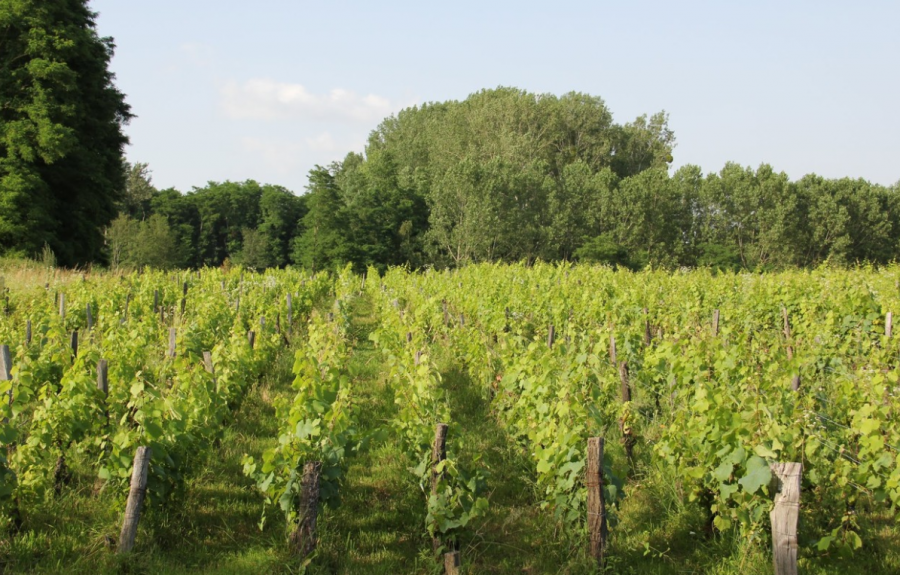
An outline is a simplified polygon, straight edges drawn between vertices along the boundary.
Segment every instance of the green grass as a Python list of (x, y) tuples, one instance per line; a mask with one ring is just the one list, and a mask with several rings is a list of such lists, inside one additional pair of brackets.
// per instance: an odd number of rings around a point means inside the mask
[[(278, 436), (272, 401), (279, 396), (291, 397), (293, 352), (285, 350), (261, 381), (250, 389), (218, 446), (209, 446), (187, 481), (183, 497), (167, 511), (152, 510), (142, 518), (134, 553), (119, 558), (113, 551), (123, 509), (95, 490), (93, 475), (84, 461), (72, 458), (73, 480), (59, 498), (28, 508), (20, 533), (0, 539), (0, 572), (9, 573), (158, 574), (231, 574), (284, 573), (386, 575), (441, 573), (425, 529), (425, 498), (410, 469), (414, 465), (394, 436), (349, 461), (339, 506), (320, 511), (318, 549), (305, 566), (287, 552), (285, 523), (272, 513), (262, 531), (258, 526), (263, 503), (252, 482), (242, 474), (241, 458), (245, 453), (258, 457)], [(460, 537), (464, 574), (585, 574), (597, 572), (585, 553), (586, 536), (563, 528), (540, 503), (530, 462), (495, 420), (481, 386), (471, 380), (446, 349), (437, 349), (435, 355), (448, 394), (453, 421), (447, 442), (464, 446), (459, 457), (469, 461), (479, 454), (488, 474), (490, 510)], [(709, 573), (721, 575), (759, 575), (772, 573), (767, 537), (747, 541), (733, 533), (711, 535), (703, 529), (705, 518), (697, 505), (690, 503), (670, 471), (652, 463), (649, 445), (638, 445), (636, 468), (628, 480), (611, 526), (607, 572), (629, 574)], [(861, 507), (859, 521), (868, 545), (851, 557), (813, 555), (805, 525), (814, 523), (815, 509), (804, 507), (801, 519), (801, 572), (827, 575), (853, 572), (900, 573), (900, 531), (894, 518), (870, 501)], [(353, 302), (354, 317), (350, 335), (355, 349), (347, 367), (353, 378), (363, 430), (386, 427), (396, 411), (380, 354), (367, 338), (377, 321), (370, 302), (362, 297)], [(608, 446), (621, 462), (620, 445)]]

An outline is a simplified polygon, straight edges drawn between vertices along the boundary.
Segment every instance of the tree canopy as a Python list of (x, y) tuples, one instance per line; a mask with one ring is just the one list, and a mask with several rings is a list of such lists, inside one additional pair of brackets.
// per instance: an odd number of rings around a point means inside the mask
[(103, 260), (103, 237), (101, 231), (116, 215), (117, 203), (124, 185), (123, 148), (127, 141), (121, 127), (132, 117), (123, 95), (113, 84), (114, 75), (107, 69), (114, 50), (113, 40), (97, 36), (94, 13), (89, 9), (87, 0), (0, 0), (0, 252), (34, 256), (45, 244), (51, 247), (61, 264), (68, 265)]

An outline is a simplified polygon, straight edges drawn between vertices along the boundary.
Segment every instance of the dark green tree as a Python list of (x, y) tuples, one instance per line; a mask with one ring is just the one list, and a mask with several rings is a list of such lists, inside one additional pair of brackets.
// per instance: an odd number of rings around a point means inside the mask
[(347, 216), (340, 190), (335, 180), (335, 171), (340, 170), (340, 164), (334, 164), (330, 169), (318, 165), (310, 171), (307, 200), (308, 211), (302, 221), (303, 233), (296, 236), (293, 242), (292, 258), (294, 262), (314, 271), (321, 270), (350, 261), (351, 253), (351, 246), (347, 236)]
[(114, 48), (112, 39), (98, 37), (95, 24), (96, 14), (89, 9), (87, 0), (0, 0), (0, 252), (34, 256), (47, 242), (63, 266), (100, 260), (103, 256), (103, 229), (117, 214), (117, 203), (125, 184), (122, 148), (128, 141), (121, 128), (132, 116), (123, 94), (116, 89), (108, 67)]

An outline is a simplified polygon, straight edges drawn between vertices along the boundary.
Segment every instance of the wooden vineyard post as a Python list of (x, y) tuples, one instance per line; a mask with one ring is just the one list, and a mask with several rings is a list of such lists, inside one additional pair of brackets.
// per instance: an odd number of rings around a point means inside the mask
[(211, 355), (211, 351), (203, 351), (203, 362), (205, 370), (209, 373), (215, 378), (215, 373)]
[(147, 488), (149, 463), (151, 456), (151, 451), (149, 447), (142, 446), (137, 448), (134, 459), (132, 475), (122, 528), (116, 553), (129, 553), (133, 548), (142, 507)]
[(799, 514), (800, 492), (802, 469), (802, 463), (790, 462), (792, 463), (774, 463), (770, 466), (777, 480), (777, 490), (774, 507), (770, 514), (773, 546), (773, 559), (775, 571), (775, 575), (797, 575), (798, 546), (797, 527)]
[(168, 351), (167, 356), (170, 358), (174, 358), (176, 354), (176, 343), (177, 335), (176, 328), (169, 328), (169, 338)]
[(87, 331), (91, 331), (93, 327), (93, 319), (90, 302), (86, 306), (86, 317)]
[(108, 396), (108, 363), (106, 359), (99, 359), (97, 367), (98, 372), (97, 387), (105, 396)]
[(254, 349), (255, 341), (255, 337), (256, 335), (254, 331), (250, 330), (247, 335), (250, 348), (252, 350)]
[(0, 381), (10, 381), (10, 387), (8, 393), (8, 402), (11, 407), (13, 401), (13, 392), (11, 371), (12, 363), (10, 350), (8, 345), (0, 345)]
[(892, 312), (887, 312), (885, 319), (885, 335), (888, 339), (892, 337), (892, 316), (893, 316)]
[(126, 297), (126, 301), (125, 303), (123, 316), (120, 323), (122, 324), (126, 323), (128, 319), (129, 309), (131, 298), (131, 292)]
[(548, 336), (547, 342), (548, 348), (552, 349), (553, 345), (555, 341), (555, 325), (549, 325)]
[(419, 366), (421, 361), (422, 352), (421, 350), (417, 350), (415, 354), (414, 361), (415, 366)]
[[(783, 329), (784, 335), (788, 343), (786, 349), (788, 361), (793, 361), (793, 348), (790, 342), (792, 333), (788, 312), (787, 312), (786, 308), (782, 307), (783, 323)], [(793, 374), (791, 380), (791, 384), (792, 390), (796, 392), (799, 391), (801, 379), (799, 374)]]
[(180, 317), (184, 317), (186, 306), (186, 297), (182, 297), (180, 301)]
[(594, 437), (587, 440), (586, 474), (588, 527), (590, 536), (590, 555), (596, 562), (599, 568), (603, 569), (608, 532), (606, 508), (603, 492), (603, 460), (604, 438)]
[[(629, 380), (629, 374), (627, 362), (624, 361), (619, 363), (619, 371), (621, 387), (621, 399), (623, 404), (631, 402), (631, 392)], [(620, 422), (620, 427), (622, 434), (622, 440), (625, 448), (626, 454), (630, 462), (633, 462), (633, 453), (634, 439), (632, 435), (629, 423), (623, 419)]]
[(412, 334), (411, 332), (407, 332), (406, 337), (406, 341), (407, 343), (411, 343), (412, 341)]
[(30, 318), (26, 322), (26, 335), (25, 339), (26, 345), (30, 345), (33, 337), (32, 330), (32, 322)]
[(444, 570), (446, 575), (458, 575), (460, 572), (460, 555), (459, 551), (452, 551), (444, 554)]
[(786, 348), (789, 361), (793, 359), (793, 349), (789, 342), (791, 338), (791, 327), (788, 314), (786, 308), (782, 307), (783, 323), (783, 333), (785, 338), (788, 342), (787, 348)]
[(62, 292), (59, 295), (59, 314), (62, 322), (65, 323), (65, 313), (66, 309), (65, 302), (65, 296)]
[[(435, 437), (433, 445), (431, 475), (431, 492), (432, 496), (437, 495), (440, 481), (443, 476), (443, 472), (438, 470), (438, 466), (446, 459), (446, 438), (448, 430), (448, 425), (444, 423), (437, 423), (435, 430)], [(441, 539), (437, 536), (433, 538), (433, 548), (436, 553), (442, 545)]]
[(78, 331), (76, 330), (71, 333), (70, 342), (72, 353), (73, 359), (77, 358), (78, 354)]
[(651, 328), (649, 316), (648, 308), (643, 308), (643, 314), (645, 318), (644, 327), (645, 327), (644, 334), (644, 346), (649, 346), (651, 342), (652, 337), (651, 332)]
[(287, 325), (287, 332), (290, 334), (292, 331), (292, 296), (289, 292), (286, 297), (287, 311), (286, 319)]
[(154, 313), (158, 313), (160, 311), (159, 298), (159, 290), (155, 290), (154, 293), (154, 298), (153, 309)]
[[(99, 359), (97, 367), (98, 374), (97, 381), (97, 386), (104, 396), (104, 404), (107, 404), (108, 392), (108, 363), (106, 359)], [(109, 415), (108, 406), (104, 409), (107, 426), (109, 422)]]
[(712, 330), (713, 332), (713, 336), (716, 337), (719, 335), (719, 328), (720, 312), (718, 308), (713, 311), (713, 326)]
[(290, 547), (300, 558), (304, 558), (315, 550), (317, 543), (317, 518), (319, 494), (319, 485), (322, 462), (310, 462), (305, 464), (302, 481), (300, 504), (297, 523), (289, 538)]

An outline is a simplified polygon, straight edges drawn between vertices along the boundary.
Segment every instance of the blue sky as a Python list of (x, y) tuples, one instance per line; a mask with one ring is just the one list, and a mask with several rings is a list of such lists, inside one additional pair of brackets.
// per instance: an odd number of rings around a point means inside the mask
[(373, 2), (258, 0), (251, 2), (199, 0), (93, 0), (100, 35), (113, 36), (118, 47), (111, 67), (137, 118), (128, 126), (130, 162), (149, 162), (155, 186), (189, 190), (210, 181), (253, 179), (303, 192), (311, 166), (341, 159), (348, 151), (362, 151), (367, 134), (386, 116), (414, 103), (464, 98), (476, 90), (504, 85), (542, 93), (586, 92), (603, 98), (619, 124), (665, 109), (677, 139), (673, 165), (698, 164), (705, 172), (719, 171), (728, 160), (755, 167), (764, 161), (795, 179), (811, 171), (828, 177), (859, 177), (890, 186), (900, 179), (900, 33), (900, 2), (746, 2), (726, 1), (648, 2)]

